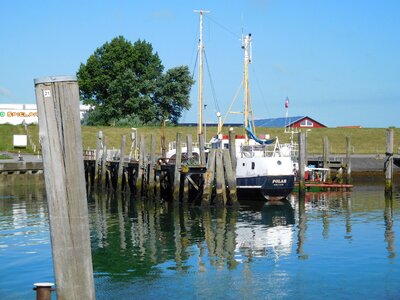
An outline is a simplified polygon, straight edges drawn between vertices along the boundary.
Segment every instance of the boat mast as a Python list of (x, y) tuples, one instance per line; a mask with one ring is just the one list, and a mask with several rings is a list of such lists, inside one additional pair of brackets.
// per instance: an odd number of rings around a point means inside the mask
[(194, 12), (199, 13), (200, 19), (200, 29), (199, 44), (198, 48), (199, 52), (199, 77), (198, 96), (198, 100), (199, 104), (198, 109), (198, 134), (202, 134), (203, 132), (203, 119), (202, 115), (203, 107), (203, 56), (204, 52), (203, 37), (203, 13), (209, 13), (209, 11), (200, 10), (196, 10)]
[(252, 38), (251, 34), (244, 36), (242, 42), (242, 47), (244, 50), (244, 118), (245, 136), (245, 140), (247, 145), (249, 137), (246, 130), (249, 126), (249, 93), (248, 72), (248, 66), (252, 59), (251, 56), (251, 46)]

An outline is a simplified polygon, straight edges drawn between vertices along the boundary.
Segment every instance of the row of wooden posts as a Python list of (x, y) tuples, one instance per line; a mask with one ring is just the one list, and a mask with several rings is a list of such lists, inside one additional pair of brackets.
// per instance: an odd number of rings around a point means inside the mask
[[(150, 135), (150, 152), (147, 148), (146, 135), (141, 135), (139, 139), (136, 134), (132, 134), (132, 144), (128, 158), (126, 154), (126, 136), (122, 136), (121, 147), (117, 156), (107, 160), (107, 139), (100, 130), (98, 134), (98, 140), (96, 151), (91, 150), (85, 151), (84, 159), (86, 183), (91, 187), (103, 187), (110, 188), (116, 191), (128, 191), (137, 195), (170, 200), (176, 203), (182, 201), (205, 206), (214, 204), (218, 206), (237, 205), (236, 177), (235, 173), (236, 161), (235, 152), (227, 149), (210, 149), (206, 159), (203, 135), (199, 134), (199, 155), (194, 158), (192, 147), (192, 135), (186, 135), (186, 153), (182, 153), (182, 141), (181, 133), (176, 134), (176, 153), (173, 158), (166, 159), (165, 157), (157, 158), (155, 146), (155, 138), (153, 134)], [(229, 135), (234, 138), (233, 130)]]

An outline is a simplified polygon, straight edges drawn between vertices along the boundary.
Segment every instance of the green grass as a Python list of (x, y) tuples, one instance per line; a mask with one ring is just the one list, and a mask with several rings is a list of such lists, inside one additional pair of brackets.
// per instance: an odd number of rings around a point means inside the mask
[[(326, 135), (329, 139), (331, 154), (344, 154), (346, 151), (346, 137), (350, 136), (354, 154), (384, 154), (386, 150), (386, 128), (316, 128), (307, 131), (308, 151), (309, 154), (322, 154), (323, 139)], [(97, 127), (83, 126), (82, 131), (83, 149), (95, 149), (99, 129), (103, 132), (103, 136), (107, 136), (108, 140), (107, 145), (108, 149), (116, 148), (120, 149), (122, 135), (126, 135), (127, 146), (127, 153), (131, 143), (130, 137), (131, 133), (131, 128), (108, 127)], [(25, 134), (25, 130), (23, 126), (16, 126), (8, 125), (0, 125), (0, 152), (18, 152), (19, 149), (13, 149), (13, 134)], [(191, 134), (194, 141), (197, 139), (196, 127), (167, 127), (165, 130), (167, 143), (176, 139), (176, 132), (182, 133), (182, 142), (186, 139), (186, 134)], [(162, 133), (162, 127), (142, 127), (138, 128), (138, 134), (146, 136), (147, 144), (150, 140), (150, 134), (154, 134), (157, 149), (160, 149), (160, 144)], [(280, 142), (288, 142), (291, 136), (281, 128), (257, 128), (257, 134), (268, 134), (272, 137), (278, 136)], [(33, 142), (38, 145), (38, 125), (30, 125), (29, 129)], [(400, 129), (394, 128), (395, 140), (395, 153), (399, 152), (400, 133)], [(207, 127), (207, 141), (216, 132), (216, 127)], [(243, 134), (243, 128), (233, 128), (237, 134)], [(32, 153), (32, 149), (29, 145), (27, 149), (22, 149), (21, 152)], [(224, 128), (224, 133), (228, 134), (228, 128)], [(297, 134), (293, 136), (297, 141)]]

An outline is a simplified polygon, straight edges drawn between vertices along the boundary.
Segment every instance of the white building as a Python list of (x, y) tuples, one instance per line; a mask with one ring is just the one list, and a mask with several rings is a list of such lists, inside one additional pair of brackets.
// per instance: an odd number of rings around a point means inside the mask
[[(36, 104), (0, 104), (0, 124), (7, 124), (17, 125), (25, 123), (28, 124), (38, 124), (38, 115), (37, 108)], [(84, 105), (80, 105), (80, 116), (82, 120), (84, 116), (91, 106)]]

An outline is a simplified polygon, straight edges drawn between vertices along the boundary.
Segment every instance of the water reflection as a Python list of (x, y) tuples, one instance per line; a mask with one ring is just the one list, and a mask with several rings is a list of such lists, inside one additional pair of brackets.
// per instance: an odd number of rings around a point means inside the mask
[[(294, 234), (295, 214), (293, 206), (289, 200), (272, 203), (257, 203), (257, 205), (244, 205), (242, 209), (224, 208), (211, 208), (205, 209), (181, 206), (175, 206), (166, 202), (160, 202), (130, 197), (118, 197), (114, 194), (89, 194), (89, 209), (91, 218), (93, 258), (97, 276), (108, 275), (115, 277), (154, 275), (160, 272), (159, 265), (168, 264), (167, 269), (181, 271), (192, 269), (202, 272), (209, 268), (235, 268), (240, 263), (259, 256), (278, 258), (291, 253)], [(193, 257), (197, 257), (197, 263), (193, 263)]]

